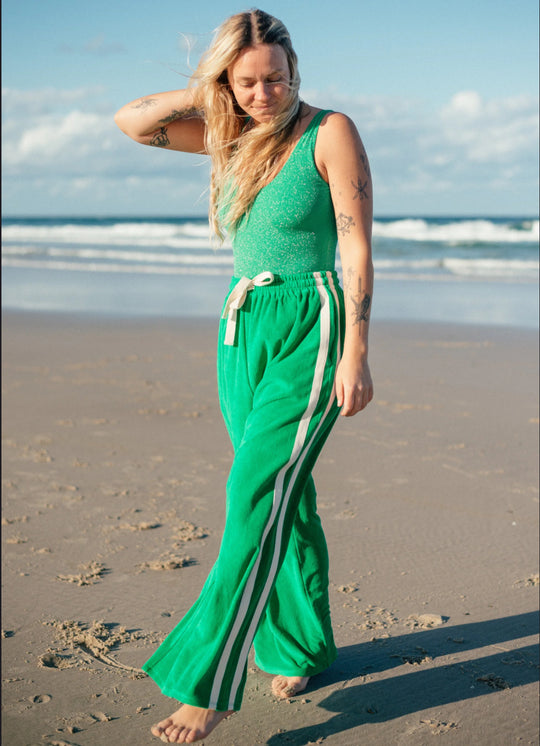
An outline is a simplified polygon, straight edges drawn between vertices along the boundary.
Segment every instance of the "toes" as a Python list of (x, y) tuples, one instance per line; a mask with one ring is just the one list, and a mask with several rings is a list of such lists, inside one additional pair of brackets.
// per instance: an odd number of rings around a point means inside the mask
[(177, 737), (176, 743), (185, 743), (189, 742), (188, 739), (189, 735), (191, 731), (190, 730), (186, 728), (181, 728)]
[(275, 696), (279, 698), (290, 698), (295, 696), (306, 688), (309, 678), (302, 678), (296, 681), (291, 681), (288, 677), (282, 676), (276, 676), (272, 682), (272, 691)]
[(150, 728), (153, 734), (158, 736), (165, 731), (166, 728), (172, 726), (172, 719), (168, 718), (155, 724)]
[(273, 693), (280, 697), (283, 691), (287, 688), (287, 683), (285, 679), (281, 677), (275, 677), (272, 683), (272, 689)]
[(155, 737), (160, 738), (163, 742), (167, 743), (169, 742), (165, 732), (166, 727), (170, 727), (171, 722), (168, 718), (166, 721), (162, 721), (161, 723), (155, 724), (151, 727), (151, 732)]

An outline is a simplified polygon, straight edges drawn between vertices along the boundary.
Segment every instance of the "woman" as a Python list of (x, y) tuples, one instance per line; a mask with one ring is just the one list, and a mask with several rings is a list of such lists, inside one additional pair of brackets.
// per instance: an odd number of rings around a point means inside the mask
[[(343, 114), (321, 110), (300, 101), (297, 58), (283, 23), (258, 9), (232, 16), (221, 26), (208, 52), (203, 56), (187, 90), (159, 93), (127, 104), (115, 115), (118, 126), (137, 142), (163, 148), (211, 155), (210, 219), (219, 238), (229, 233), (234, 249), (234, 276), (224, 308), (218, 343), (218, 385), (221, 407), (236, 452), (227, 485), (227, 519), (219, 555), (198, 600), (143, 667), (166, 695), (183, 703), (176, 712), (152, 728), (153, 734), (170, 743), (190, 743), (206, 737), (222, 719), (240, 708), (250, 647), (254, 643), (256, 665), (274, 676), (271, 687), (277, 697), (290, 697), (306, 688), (309, 678), (327, 668), (336, 657), (328, 603), (328, 555), (319, 519), (311, 470), (338, 413), (350, 417), (364, 408), (374, 395), (367, 359), (367, 341), (373, 277), (371, 254), (372, 192), (368, 160), (354, 124)], [(335, 251), (338, 235), (345, 283), (344, 297), (334, 271)]]

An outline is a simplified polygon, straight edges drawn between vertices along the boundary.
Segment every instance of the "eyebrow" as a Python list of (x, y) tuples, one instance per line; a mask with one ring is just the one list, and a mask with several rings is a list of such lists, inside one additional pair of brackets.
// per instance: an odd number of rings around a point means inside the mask
[[(270, 77), (273, 75), (280, 74), (284, 74), (285, 70), (281, 68), (272, 71), (268, 73), (265, 77)], [(249, 81), (253, 79), (252, 77), (246, 76), (242, 76), (235, 78), (239, 81)]]

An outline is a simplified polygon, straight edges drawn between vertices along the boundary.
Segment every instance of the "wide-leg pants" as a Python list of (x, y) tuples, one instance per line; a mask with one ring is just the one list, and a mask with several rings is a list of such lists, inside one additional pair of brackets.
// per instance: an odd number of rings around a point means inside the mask
[(239, 710), (246, 678), (248, 652), (254, 643), (256, 664), (267, 672), (292, 676), (311, 676), (327, 668), (336, 658), (328, 600), (328, 557), (325, 539), (316, 509), (316, 495), (311, 471), (339, 411), (335, 399), (334, 378), (342, 340), (343, 297), (334, 272), (318, 272), (276, 277), (272, 284), (251, 289), (238, 313), (234, 344), (224, 344), (227, 320), (221, 322), (218, 346), (218, 387), (222, 411), (234, 448), (234, 460), (227, 484), (226, 523), (219, 554), (197, 601), (143, 667), (165, 694), (187, 704), (218, 710)]

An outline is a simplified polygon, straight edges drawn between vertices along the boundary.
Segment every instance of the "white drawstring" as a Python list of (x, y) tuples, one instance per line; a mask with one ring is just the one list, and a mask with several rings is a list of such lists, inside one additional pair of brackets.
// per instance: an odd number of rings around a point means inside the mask
[(229, 345), (234, 345), (236, 332), (236, 324), (237, 312), (243, 305), (246, 299), (248, 291), (252, 290), (257, 287), (271, 284), (274, 280), (274, 275), (270, 272), (264, 272), (251, 279), (246, 277), (242, 277), (235, 286), (229, 295), (225, 305), (222, 317), (223, 319), (228, 317), (225, 336), (224, 344)]

